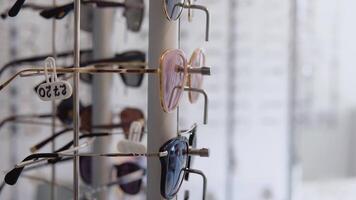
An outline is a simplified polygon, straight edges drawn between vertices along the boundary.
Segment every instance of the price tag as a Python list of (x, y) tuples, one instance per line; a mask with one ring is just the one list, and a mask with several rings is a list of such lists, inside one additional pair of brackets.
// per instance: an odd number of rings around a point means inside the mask
[[(72, 88), (69, 82), (62, 80), (58, 80), (56, 70), (55, 58), (49, 57), (45, 60), (45, 69), (44, 67), (46, 82), (39, 85), (36, 92), (40, 99), (44, 101), (61, 100), (69, 98), (72, 94)], [(53, 70), (51, 79), (49, 79), (48, 70), (47, 68), (49, 64)]]

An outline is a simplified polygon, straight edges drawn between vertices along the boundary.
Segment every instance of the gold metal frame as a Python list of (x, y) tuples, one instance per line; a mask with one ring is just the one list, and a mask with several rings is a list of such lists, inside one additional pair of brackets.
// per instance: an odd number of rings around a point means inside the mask
[[(180, 99), (183, 93), (183, 88), (185, 84), (187, 79), (188, 69), (187, 60), (183, 51), (179, 49), (170, 49), (172, 50), (167, 50), (162, 54), (160, 58), (159, 74), (159, 78), (160, 96), (160, 100), (161, 106), (165, 112), (169, 113), (170, 112), (166, 106), (165, 107), (164, 98), (164, 89), (163, 82), (164, 78), (162, 73), (163, 69), (163, 60), (167, 54), (173, 51), (178, 51), (178, 55), (181, 56), (181, 57), (184, 62), (184, 67), (183, 65), (184, 73), (183, 77), (184, 76), (181, 87), (180, 85), (176, 87), (180, 87), (182, 91), (180, 94), (179, 98)], [(179, 99), (175, 105), (173, 106), (172, 110), (173, 110), (178, 106), (179, 102)]]

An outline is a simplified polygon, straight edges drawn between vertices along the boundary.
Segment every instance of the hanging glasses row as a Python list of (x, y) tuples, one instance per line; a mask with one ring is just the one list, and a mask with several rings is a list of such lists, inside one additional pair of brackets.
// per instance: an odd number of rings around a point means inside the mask
[[(197, 174), (203, 177), (203, 200), (205, 195), (207, 180), (202, 171), (191, 168), (193, 156), (208, 157), (210, 151), (206, 148), (197, 148), (197, 123), (187, 130), (178, 131), (176, 137), (167, 141), (155, 152), (147, 153), (146, 148), (142, 143), (142, 139), (145, 132), (145, 118), (143, 112), (137, 108), (127, 107), (118, 114), (121, 123), (103, 124), (92, 124), (92, 106), (80, 104), (80, 146), (73, 146), (74, 141), (70, 141), (52, 153), (38, 153), (44, 146), (60, 137), (73, 131), (73, 102), (71, 85), (67, 82), (75, 71), (80, 73), (80, 78), (84, 83), (92, 84), (92, 74), (113, 73), (118, 74), (126, 86), (135, 88), (141, 86), (145, 74), (156, 74), (159, 79), (160, 103), (163, 111), (169, 113), (176, 109), (184, 92), (188, 92), (189, 102), (196, 103), (201, 94), (204, 98), (203, 124), (207, 124), (208, 97), (203, 89), (203, 77), (210, 74), (210, 68), (206, 64), (206, 57), (202, 49), (197, 48), (188, 59), (182, 49), (169, 49), (162, 53), (159, 59), (159, 66), (153, 69), (147, 65), (145, 53), (138, 51), (129, 51), (118, 54), (111, 58), (91, 59), (94, 50), (89, 49), (80, 51), (81, 62), (79, 68), (68, 66), (57, 67), (55, 62), (73, 56), (73, 52), (61, 52), (56, 55), (56, 60), (49, 55), (40, 55), (11, 61), (3, 66), (0, 70), (0, 76), (8, 69), (20, 69), (0, 84), (0, 92), (18, 77), (25, 77), (44, 76), (45, 80), (39, 84), (32, 86), (40, 99), (46, 101), (61, 100), (56, 109), (55, 116), (51, 113), (34, 113), (10, 116), (0, 121), (0, 128), (8, 123), (27, 124), (34, 124), (44, 126), (53, 126), (45, 119), (56, 117), (60, 123), (55, 126), (63, 128), (51, 136), (39, 141), (30, 148), (31, 154), (26, 157), (11, 170), (7, 173), (1, 186), (0, 191), (4, 188), (5, 184), (12, 185), (16, 184), (23, 171), (30, 171), (72, 160), (78, 155), (80, 162), (80, 174), (83, 182), (88, 185), (92, 184), (92, 167), (93, 157), (158, 157), (161, 164), (161, 195), (168, 200), (176, 197), (183, 181), (189, 179), (189, 173)], [(130, 161), (122, 164), (112, 166), (112, 173), (116, 173), (116, 179), (83, 194), (83, 199), (88, 199), (95, 193), (117, 185), (126, 194), (134, 195), (142, 191), (143, 178), (147, 171), (138, 163)], [(123, 8), (128, 30), (135, 32), (140, 30), (144, 16), (145, 6), (143, 0), (125, 0), (124, 2), (83, 0), (81, 4), (101, 8)], [(17, 16), (22, 9), (29, 9), (40, 12), (40, 16), (46, 19), (62, 19), (74, 10), (74, 2), (54, 7), (44, 6), (32, 3), (25, 3), (25, 0), (17, 0), (13, 6), (5, 11), (0, 15), (4, 19)], [(205, 41), (209, 40), (209, 24), (210, 16), (207, 8), (201, 5), (194, 4), (189, 0), (163, 0), (165, 14), (168, 20), (178, 20), (185, 8), (188, 12), (188, 20), (191, 21), (193, 17), (193, 9), (205, 12), (206, 22)], [(91, 145), (95, 138), (111, 136), (121, 134), (126, 138), (118, 143), (117, 148), (119, 153), (73, 153)], [(122, 132), (92, 132), (92, 128), (110, 130), (122, 129)], [(45, 60), (44, 66), (36, 66), (37, 63)], [(185, 199), (190, 198), (186, 190)], [(24, 64), (32, 66), (24, 69)]]

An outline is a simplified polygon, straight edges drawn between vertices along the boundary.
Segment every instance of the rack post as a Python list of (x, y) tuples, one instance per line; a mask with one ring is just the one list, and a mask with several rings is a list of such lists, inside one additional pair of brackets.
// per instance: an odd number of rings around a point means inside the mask
[[(93, 46), (95, 59), (112, 57), (114, 54), (112, 43), (114, 15), (114, 9), (94, 9), (93, 34)], [(92, 98), (93, 102), (92, 119), (93, 124), (111, 124), (111, 109), (110, 105), (112, 82), (113, 74), (96, 74), (94, 77), (92, 87)], [(92, 174), (93, 186), (96, 187), (109, 182), (109, 171), (110, 171), (108, 159), (103, 157), (93, 158), (92, 169)], [(110, 138), (106, 137), (94, 141), (94, 152), (109, 152), (109, 148)], [(97, 194), (97, 199), (104, 200), (108, 199), (107, 191), (102, 191)]]
[[(73, 95), (73, 106), (74, 136), (74, 146), (78, 146), (79, 144), (79, 132), (80, 120), (79, 116), (80, 112), (79, 107), (79, 74), (78, 72), (74, 72)], [(74, 67), (80, 67), (80, 6), (81, 0), (75, 0), (74, 3)], [(73, 162), (74, 160), (73, 169), (73, 199), (75, 200), (79, 200), (79, 192), (80, 194), (79, 187), (79, 157), (75, 156)], [(74, 153), (75, 155), (79, 152), (75, 151)]]
[[(176, 111), (171, 113), (164, 113), (160, 105), (159, 76), (153, 75), (148, 77), (148, 152), (157, 152), (163, 143), (176, 136), (177, 118)], [(150, 68), (155, 68), (159, 66), (159, 59), (164, 50), (178, 47), (178, 23), (168, 21), (165, 15), (162, 1), (154, 0), (149, 2), (149, 46), (148, 59)], [(149, 157), (147, 164), (148, 169), (147, 184), (147, 200), (155, 199), (153, 200), (163, 199), (160, 193), (160, 184), (161, 168), (159, 159), (156, 157)]]
[[(56, 184), (55, 186), (56, 180), (56, 167), (57, 166), (53, 165), (51, 167), (51, 181), (50, 198), (51, 200), (55, 200), (56, 198)], [(52, 55), (55, 59), (56, 57), (56, 19), (53, 19), (52, 22)], [(51, 103), (52, 109), (52, 125), (51, 129), (52, 133), (52, 136), (55, 135), (56, 131), (56, 102), (54, 99)], [(52, 141), (52, 144), (51, 149), (53, 153), (56, 149), (56, 145), (55, 141)], [(55, 6), (56, 6), (56, 0), (52, 0), (52, 5)]]

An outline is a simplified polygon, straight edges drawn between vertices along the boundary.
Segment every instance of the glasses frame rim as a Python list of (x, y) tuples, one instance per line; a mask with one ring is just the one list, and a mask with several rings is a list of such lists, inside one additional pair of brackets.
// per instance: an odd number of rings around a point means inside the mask
[[(194, 58), (196, 58), (200, 53), (203, 57), (203, 62), (202, 66), (206, 66), (206, 56), (202, 48), (198, 48), (196, 49), (195, 49), (191, 56), (189, 61), (188, 64), (191, 68), (192, 66), (192, 62)], [(192, 94), (194, 92), (190, 91), (189, 90), (188, 97), (191, 104), (195, 103), (200, 98), (198, 98), (195, 100), (193, 99)], [(188, 73), (188, 83), (187, 83), (189, 88), (193, 88), (192, 85), (192, 75), (194, 75), (195, 74)], [(203, 82), (203, 78), (202, 81), (200, 83), (198, 88), (196, 89), (202, 89)], [(202, 74), (201, 76), (203, 76)]]
[[(166, 0), (162, 0), (163, 2), (163, 9), (165, 14), (168, 21), (174, 21), (178, 20), (181, 16), (184, 9), (185, 8), (181, 8), (181, 10), (179, 14), (178, 14), (176, 19), (171, 18), (170, 16), (169, 18), (169, 13), (168, 13)], [(183, 5), (186, 1), (187, 0), (183, 0)]]
[(168, 165), (169, 151), (170, 150), (166, 149), (175, 143), (182, 142), (184, 142), (188, 152), (189, 150), (189, 143), (187, 138), (183, 136), (178, 135), (178, 136), (169, 140), (163, 144), (159, 150), (160, 152), (163, 151), (167, 152), (167, 155), (164, 157), (160, 157), (161, 169), (161, 174), (160, 191), (162, 196), (167, 199), (172, 199), (179, 191), (183, 182), (185, 175), (186, 172), (183, 170), (187, 168), (188, 163), (188, 159), (189, 155), (187, 153), (186, 158), (185, 165), (182, 169), (180, 173), (184, 172), (183, 173), (182, 177), (181, 175), (178, 177), (181, 177), (178, 184), (177, 191), (172, 194), (167, 194), (166, 187), (166, 182)]
[[(177, 107), (179, 104), (179, 103), (184, 91), (184, 85), (185, 85), (187, 80), (188, 70), (187, 60), (183, 50), (179, 49), (170, 49), (165, 51), (164, 52), (160, 58), (159, 71), (158, 69), (159, 74), (159, 78), (160, 98), (160, 102), (161, 106), (164, 111), (164, 112), (169, 113), (173, 112)], [(164, 85), (163, 83), (164, 79), (163, 66), (163, 62), (168, 53), (174, 52), (172, 51), (177, 51), (179, 55), (182, 59), (184, 63), (183, 70), (184, 76), (181, 87), (182, 92), (181, 92), (177, 101), (176, 105), (173, 106), (171, 110), (170, 111), (168, 107), (166, 107), (164, 97), (165, 92), (164, 91)]]

